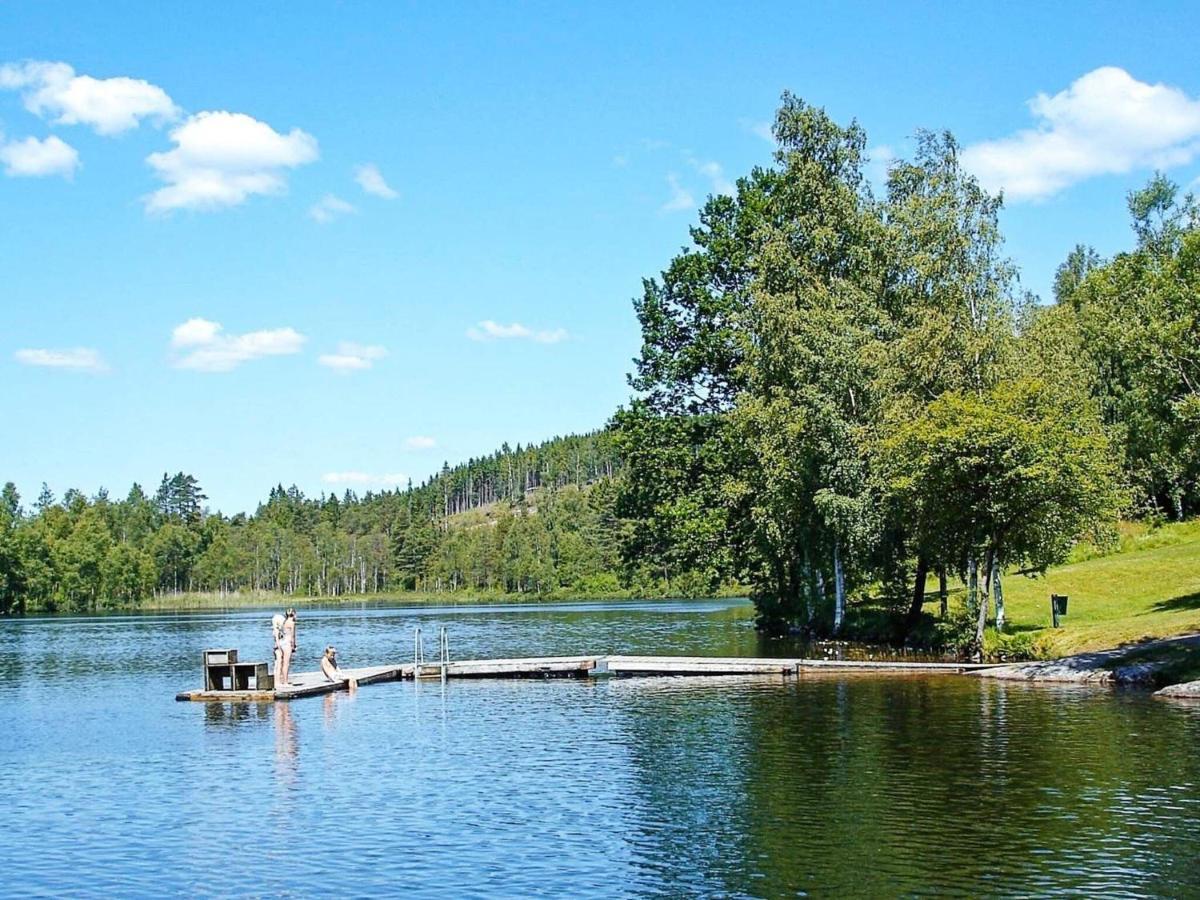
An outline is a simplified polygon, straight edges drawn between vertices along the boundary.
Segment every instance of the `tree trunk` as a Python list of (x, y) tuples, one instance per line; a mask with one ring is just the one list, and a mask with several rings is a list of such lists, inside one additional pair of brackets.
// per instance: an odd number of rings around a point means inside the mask
[(945, 619), (948, 614), (948, 596), (947, 575), (944, 567), (938, 571), (939, 585), (940, 618)]
[(820, 569), (817, 569), (815, 574), (816, 584), (816, 591), (808, 606), (808, 624), (811, 630), (815, 621), (817, 610), (823, 605), (826, 595), (824, 577)]
[(844, 619), (845, 611), (845, 596), (844, 575), (840, 558), (840, 541), (835, 541), (833, 556), (835, 591), (835, 600), (833, 630), (834, 636), (839, 633)]
[(997, 631), (1003, 631), (1005, 620), (1005, 615), (1004, 598), (1001, 578), (1001, 574), (997, 561), (993, 561), (992, 587), (995, 606), (995, 614)]
[(967, 586), (967, 609), (969, 614), (973, 615), (977, 612), (978, 594), (978, 580), (977, 565), (974, 555), (968, 557), (967, 566), (968, 583)]
[(976, 602), (976, 621), (975, 642), (978, 654), (982, 653), (984, 631), (986, 622), (988, 607), (988, 598), (986, 594), (982, 597), (978, 597), (978, 571), (973, 557), (971, 561), (970, 581), (971, 585), (970, 591)]
[(917, 561), (914, 588), (911, 604), (905, 622), (905, 633), (906, 635), (919, 623), (925, 597), (925, 592), (928, 573), (928, 562), (924, 555), (919, 555)]

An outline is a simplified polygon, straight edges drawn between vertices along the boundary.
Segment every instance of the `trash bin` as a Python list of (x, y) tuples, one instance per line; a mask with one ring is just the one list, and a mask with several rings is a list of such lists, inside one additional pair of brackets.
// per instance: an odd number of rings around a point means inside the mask
[(1060, 627), (1059, 620), (1061, 616), (1066, 615), (1068, 606), (1068, 595), (1051, 594), (1052, 627), (1056, 628)]

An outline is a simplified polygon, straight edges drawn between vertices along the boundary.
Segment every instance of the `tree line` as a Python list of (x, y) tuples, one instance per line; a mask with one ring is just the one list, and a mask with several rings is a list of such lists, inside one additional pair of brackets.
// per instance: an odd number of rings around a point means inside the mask
[(988, 616), (1004, 627), (1003, 571), (1043, 572), (1085, 537), (1102, 541), (1119, 513), (1182, 518), (1200, 507), (1200, 219), (1194, 199), (1160, 175), (1128, 198), (1137, 245), (1107, 261), (1078, 246), (1056, 273), (1054, 304), (1043, 306), (1021, 288), (1016, 268), (1004, 254), (998, 218), (1003, 197), (989, 195), (961, 165), (958, 145), (950, 133), (920, 133), (913, 158), (892, 163), (881, 197), (864, 177), (866, 134), (857, 124), (839, 125), (822, 110), (786, 93), (774, 123), (775, 161), (738, 180), (734, 195), (711, 197), (700, 211), (691, 242), (634, 302), (644, 341), (630, 381), (637, 395), (614, 419), (625, 468), (617, 511), (632, 524), (624, 558), (655, 561), (666, 571), (702, 573), (711, 585), (731, 578), (750, 585), (763, 630), (836, 634), (845, 627), (849, 598), (871, 596), (893, 611), (896, 637), (921, 624), (928, 585), (936, 578), (944, 599), (947, 579), (961, 579), (967, 590), (959, 628), (980, 645)]
[(480, 590), (544, 594), (562, 590), (618, 592), (619, 523), (615, 520), (612, 480), (620, 468), (611, 433), (600, 431), (517, 448), (503, 447), (494, 454), (444, 469), (420, 485), (389, 491), (307, 497), (296, 487), (275, 486), (253, 514), (226, 515), (208, 510), (197, 478), (182, 472), (164, 477), (152, 496), (135, 483), (124, 499), (115, 500), (102, 488), (93, 498), (71, 489), (58, 501), (46, 486), (29, 510), (10, 481), (0, 493), (0, 613), (48, 610), (90, 611), (106, 607), (132, 607), (152, 596), (200, 592), (276, 591), (287, 595), (336, 596), (422, 591)]

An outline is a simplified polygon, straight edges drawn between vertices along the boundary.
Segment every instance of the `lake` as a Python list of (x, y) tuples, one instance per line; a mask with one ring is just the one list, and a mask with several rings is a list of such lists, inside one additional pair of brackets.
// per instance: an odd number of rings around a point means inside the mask
[[(962, 676), (806, 676), (800, 679), (677, 678), (390, 683), (280, 704), (178, 704), (175, 691), (200, 685), (200, 652), (207, 647), (238, 647), (243, 659), (269, 659), (269, 610), (193, 614), (0, 621), (0, 893), (84, 896), (554, 896), (1019, 895), (1200, 896), (1200, 705), (1162, 702), (1140, 692), (995, 683)], [(699, 601), (441, 608), (351, 607), (299, 610), (297, 670), (313, 669), (325, 643), (335, 644), (345, 667), (411, 659), (414, 625), (424, 629), (427, 656), (436, 656), (436, 630), (446, 625), (454, 658), (595, 653), (788, 655), (793, 648), (760, 642), (744, 601)]]

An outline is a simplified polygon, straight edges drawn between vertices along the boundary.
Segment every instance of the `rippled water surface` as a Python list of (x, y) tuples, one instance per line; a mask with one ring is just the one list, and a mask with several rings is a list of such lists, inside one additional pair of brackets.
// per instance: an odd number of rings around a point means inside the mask
[[(1159, 702), (1144, 694), (995, 684), (964, 677), (683, 678), (395, 683), (275, 705), (176, 703), (175, 691), (197, 685), (203, 647), (239, 647), (243, 658), (268, 658), (268, 612), (0, 621), (0, 894), (270, 896), (550, 896), (1023, 895), (1036, 894), (1200, 896), (1200, 706)], [(456, 658), (589, 653), (762, 654), (744, 603), (699, 602), (441, 609), (365, 608), (300, 611), (298, 669), (312, 669), (324, 643), (335, 643), (346, 666), (411, 659), (413, 626), (420, 623), (429, 641), (444, 623)]]

